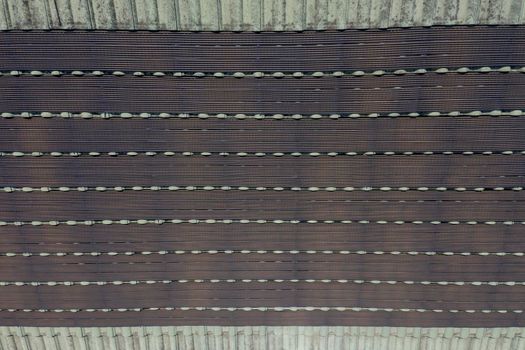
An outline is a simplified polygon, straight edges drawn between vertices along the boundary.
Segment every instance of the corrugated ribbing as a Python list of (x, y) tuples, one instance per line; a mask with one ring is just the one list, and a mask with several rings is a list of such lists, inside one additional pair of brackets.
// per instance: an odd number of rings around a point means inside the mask
[(522, 49), (525, 30), (523, 26), (442, 27), (376, 30), (362, 31), (357, 30), (291, 33), (227, 33), (141, 32), (41, 31), (21, 32), (17, 31), (0, 33), (1, 43), (0, 71), (22, 70), (67, 71), (83, 70), (90, 71), (157, 72), (284, 72), (369, 71), (382, 70), (386, 71), (442, 68), (524, 66), (525, 54)]
[(332, 349), (336, 350), (363, 347), (371, 350), (423, 348), (446, 350), (456, 350), (474, 348), (489, 348), (497, 346), (509, 349), (519, 349), (524, 345), (523, 328), (466, 328), (348, 327), (273, 327), (269, 326), (247, 327), (201, 326), (158, 326), (154, 327), (39, 327), (0, 327), (0, 342), (4, 347), (13, 346), (13, 350), (24, 349), (27, 343), (33, 348), (43, 343), (55, 350), (75, 350), (98, 347), (100, 343), (118, 347), (133, 348), (137, 350), (154, 349), (209, 350), (295, 349), (308, 348)]
[(255, 79), (217, 78), (172, 77), (160, 79), (153, 77), (138, 78), (129, 76), (75, 77), (16, 77), (10, 76), (0, 77), (0, 92), (3, 98), (0, 102), (0, 109), (4, 111), (65, 111), (81, 112), (86, 111), (133, 112), (238, 113), (274, 113), (291, 114), (317, 113), (322, 114), (352, 111), (359, 113), (400, 113), (417, 111), (519, 109), (523, 107), (522, 101), (525, 97), (525, 73), (489, 73), (481, 75), (439, 74), (433, 73), (424, 75), (390, 76), (381, 77), (367, 76), (356, 79), (352, 77), (321, 79), (313, 77), (298, 79)]
[(525, 247), (523, 232), (525, 225), (525, 140), (523, 54), (520, 49), (522, 27), (476, 27), (312, 33), (241, 33), (2, 32), (0, 73), (0, 325), (36, 326), (219, 325), (319, 325), (508, 327), (525, 325)]

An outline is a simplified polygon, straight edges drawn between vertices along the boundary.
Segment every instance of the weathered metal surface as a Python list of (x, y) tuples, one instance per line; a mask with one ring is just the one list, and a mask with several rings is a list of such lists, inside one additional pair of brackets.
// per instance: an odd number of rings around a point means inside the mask
[[(99, 112), (208, 113), (292, 114), (373, 113), (407, 113), (413, 111), (428, 112), (433, 111), (512, 110), (522, 108), (525, 95), (525, 73), (492, 73), (482, 75), (437, 74), (378, 77), (370, 76), (358, 78), (349, 77), (321, 79), (310, 77), (299, 79), (265, 79), (207, 78), (201, 79), (168, 77), (160, 79), (156, 77), (61, 77), (1, 77), (0, 90), (0, 110), (18, 112), (51, 111)], [(246, 136), (251, 140), (252, 135), (242, 132), (237, 145), (228, 141), (236, 150), (247, 142)], [(318, 143), (309, 147), (315, 152), (323, 141), (319, 136)], [(309, 141), (305, 139), (301, 149), (305, 151)], [(220, 138), (209, 138), (210, 143), (220, 142)], [(519, 142), (511, 137), (508, 142)], [(508, 129), (508, 133), (519, 132)], [(274, 147), (282, 147), (279, 142)], [(324, 149), (328, 149), (329, 145), (325, 144)]]
[[(337, 155), (318, 157), (316, 161), (334, 163), (334, 159), (349, 158), (348, 152), (393, 152), (399, 154), (403, 152), (415, 152), (419, 154), (420, 166), (433, 166), (423, 161), (432, 162), (437, 155), (426, 155), (422, 152), (473, 151), (480, 153), (487, 150), (499, 153), (503, 151), (523, 151), (523, 142), (520, 138), (525, 128), (521, 117), (468, 117), (372, 118), (329, 120), (234, 120), (208, 119), (164, 120), (159, 118), (146, 120), (111, 119), (107, 120), (84, 120), (50, 119), (35, 117), (31, 119), (3, 119), (0, 130), (4, 134), (1, 143), (3, 151), (42, 152), (99, 152), (158, 151), (149, 156), (156, 160), (167, 157), (161, 151), (190, 152), (210, 152), (221, 161), (225, 157), (237, 157), (237, 152), (284, 152), (283, 157), (299, 160), (297, 164), (308, 168), (309, 164), (302, 158), (316, 159), (308, 154), (314, 152), (338, 152)], [(524, 169), (518, 166), (522, 158), (493, 155), (494, 159), (487, 160), (502, 167), (500, 171), (518, 176)], [(346, 178), (369, 174), (358, 167), (375, 162), (373, 158), (359, 164), (357, 159), (344, 165), (358, 170), (351, 173), (338, 173), (334, 175)], [(74, 78), (78, 84), (78, 96), (68, 96), (78, 105), (82, 93), (87, 94), (91, 92), (86, 78)], [(49, 110), (70, 107), (67, 99), (61, 101), (56, 93), (57, 100), (49, 102), (45, 98), (39, 102)], [(206, 91), (204, 86), (198, 84), (203, 80), (196, 80), (195, 87), (202, 86), (203, 91), (184, 94), (187, 99), (204, 97), (208, 94), (211, 103), (215, 103), (212, 90)], [(42, 86), (56, 88), (49, 80), (62, 81), (54, 78), (27, 78), (25, 86), (34, 87), (31, 83), (41, 81)], [(456, 161), (456, 165), (477, 164), (469, 158), (483, 159), (483, 155), (472, 155)], [(10, 96), (0, 103), (3, 110), (12, 110), (10, 101), (15, 100)], [(280, 165), (279, 157), (268, 154), (259, 156), (260, 161), (272, 156), (271, 164)], [(383, 157), (383, 161), (375, 164), (383, 171), (394, 165), (383, 162), (389, 157)], [(413, 158), (401, 157), (399, 165), (411, 164)], [(450, 155), (437, 164), (445, 166), (451, 164)], [(497, 77), (484, 76), (482, 82), (495, 82)], [(497, 93), (502, 89), (500, 84), (492, 84), (491, 89)], [(451, 170), (459, 175), (468, 175), (462, 168)], [(89, 102), (94, 106), (99, 96), (94, 93)], [(244, 90), (256, 92), (255, 86), (245, 85)], [(289, 90), (283, 89), (280, 98), (286, 99)], [(32, 135), (31, 143), (20, 136), (25, 134)], [(179, 154), (171, 161), (183, 161), (184, 156)], [(340, 92), (334, 98), (345, 99), (345, 94)], [(26, 100), (28, 108), (36, 111), (31, 107), (35, 102)], [(257, 157), (252, 155), (245, 158), (248, 163)], [(231, 103), (239, 102), (240, 96), (235, 96), (236, 100), (226, 100)], [(301, 109), (308, 113), (314, 112), (306, 106)], [(479, 101), (471, 102), (474, 96), (464, 98), (471, 104)], [(143, 102), (154, 105), (150, 97)], [(220, 156), (219, 152), (230, 152), (233, 154)], [(179, 97), (188, 86), (182, 85)], [(410, 130), (410, 139), (402, 132)], [(448, 99), (441, 102), (446, 110)], [(157, 89), (157, 96), (162, 96), (162, 89)], [(263, 103), (255, 101), (253, 109)], [(472, 82), (472, 78), (465, 78), (464, 83)], [(109, 78), (120, 82), (124, 78)], [(487, 140), (482, 144), (478, 143), (480, 138)], [(293, 152), (303, 152), (294, 158)], [(309, 175), (318, 176), (309, 169)], [(116, 83), (115, 89), (124, 87)], [(312, 95), (311, 101), (319, 104)], [(509, 76), (502, 76), (501, 83)], [(525, 75), (518, 75), (523, 79), (525, 84)], [(108, 94), (113, 89), (105, 88)], [(257, 84), (261, 91), (263, 84)], [(303, 87), (297, 82), (296, 88)], [(17, 103), (25, 98), (19, 97)], [(437, 174), (443, 175), (444, 169)], [(428, 137), (429, 131), (434, 137)], [(216, 164), (217, 160), (209, 159)]]
[[(240, 186), (250, 186), (253, 192), (258, 186), (292, 188), (297, 185), (297, 176), (303, 173), (299, 188), (322, 189), (336, 187), (341, 191), (348, 187), (358, 189), (372, 186), (383, 195), (387, 195), (378, 189), (384, 186), (396, 188), (447, 188), (452, 190), (450, 195), (454, 195), (454, 188), (468, 188), (478, 196), (490, 196), (493, 189), (511, 190), (514, 186), (520, 187), (523, 183), (519, 176), (523, 169), (522, 155), (446, 155), (440, 154), (408, 156), (404, 155), (348, 156), (290, 156), (221, 156), (217, 154), (213, 157), (199, 155), (191, 156), (165, 156), (161, 153), (156, 156), (92, 156), (71, 157), (66, 152), (63, 157), (3, 157), (2, 162), (5, 166), (1, 174), (10, 180), (4, 186), (56, 186), (92, 186), (125, 186), (129, 188), (133, 186), (201, 186)], [(519, 193), (499, 191), (498, 195), (507, 200), (521, 197)], [(475, 193), (476, 188), (487, 188), (487, 192)], [(374, 177), (370, 176), (369, 169), (375, 169)], [(462, 193), (462, 198), (476, 199)], [(195, 172), (195, 169), (205, 169), (205, 172)], [(398, 191), (399, 195), (409, 195), (405, 192)], [(294, 162), (294, 168), (289, 167), (290, 162)]]
[[(477, 252), (500, 251), (523, 251), (525, 243), (521, 239), (521, 225), (515, 225), (504, 228), (494, 225), (468, 225), (464, 226), (444, 225), (437, 226), (425, 225), (414, 226), (402, 225), (390, 226), (387, 231), (381, 224), (372, 226), (333, 224), (328, 227), (323, 223), (283, 227), (277, 230), (275, 225), (246, 224), (240, 225), (180, 225), (175, 227), (171, 225), (148, 225), (131, 227), (124, 225), (107, 225), (96, 230), (88, 226), (76, 226), (72, 235), (73, 227), (66, 225), (52, 226), (45, 229), (46, 235), (41, 234), (42, 228), (35, 226), (27, 226), (21, 227), (11, 226), (3, 228), (0, 242), (1, 252), (56, 253), (63, 251), (89, 253), (93, 251), (108, 252), (118, 249), (125, 252), (134, 250), (140, 244), (140, 251), (154, 251), (160, 248), (167, 250), (193, 250), (227, 249), (270, 250), (278, 249), (287, 250), (339, 250), (343, 247), (350, 246), (356, 251), (415, 251), (424, 252), (433, 250), (443, 252), (449, 250), (455, 252), (473, 250)], [(385, 194), (368, 193), (366, 197), (378, 198), (389, 198)], [(500, 194), (501, 198), (507, 200), (511, 195)], [(459, 198), (454, 193), (444, 198)], [(117, 243), (113, 243), (105, 237), (111, 237)], [(404, 198), (412, 198), (407, 194), (403, 194)], [(98, 242), (94, 248), (92, 242)], [(471, 240), (475, 234), (476, 240)]]
[(396, 350), (412, 349), (417, 350), (435, 349), (446, 350), (487, 349), (510, 350), (521, 350), (524, 346), (524, 330), (520, 328), (493, 329), (473, 328), (407, 328), (369, 327), (209, 327), (196, 326), (192, 327), (100, 327), (92, 328), (0, 327), (0, 344), (4, 349), (21, 350), (31, 349), (46, 350), (66, 350), (89, 349), (97, 350), (124, 349), (144, 350), (148, 349), (169, 350), (245, 350), (300, 349), (341, 350), (345, 349)]
[(197, 326), (201, 325), (232, 326), (281, 326), (285, 325), (302, 326), (383, 326), (395, 325), (399, 327), (438, 327), (491, 327), (496, 324), (500, 327), (515, 327), (523, 325), (523, 317), (509, 310), (507, 315), (496, 312), (480, 315), (463, 312), (453, 313), (428, 312), (425, 317), (421, 317), (422, 311), (394, 312), (378, 310), (353, 312), (349, 311), (345, 312), (332, 309), (325, 311), (317, 309), (308, 311), (302, 310), (277, 310), (266, 307), (266, 311), (254, 311), (250, 308), (221, 310), (201, 309), (197, 310), (193, 308), (189, 310), (152, 310), (134, 311), (135, 307), (129, 309), (112, 310), (107, 308), (90, 311), (82, 310), (73, 312), (62, 309), (53, 309), (42, 314), (34, 312), (24, 312), (8, 313), (0, 319), (0, 325), (38, 326), (45, 327), (52, 325), (62, 327), (72, 326), (81, 327), (142, 326), (163, 326), (182, 325)]
[(0, 4), (0, 29), (127, 29), (205, 31), (274, 30), (280, 31), (287, 30), (400, 27), (417, 26), (467, 24), (520, 24), (525, 22), (525, 7), (522, 0), (378, 0), (368, 1), (346, 0), (235, 0), (108, 0), (2, 0)]
[[(0, 326), (302, 325), (514, 327), (524, 325), (525, 245), (521, 236), (525, 224), (524, 185), (525, 74), (521, 68), (521, 28), (495, 27), (316, 33), (310, 37), (320, 48), (311, 59), (304, 59), (307, 42), (308, 34), (115, 33), (99, 37), (99, 33), (3, 33), (6, 59), (1, 60), (0, 109)], [(221, 61), (210, 44), (214, 37), (228, 48), (227, 60)], [(521, 335), (507, 335), (501, 348), (520, 349)], [(102, 23), (100, 1), (89, 7), (94, 23)], [(389, 41), (406, 45), (394, 54), (379, 45)], [(180, 77), (171, 58), (185, 56), (181, 70), (190, 73)], [(152, 18), (151, 2), (141, 4), (141, 16)], [(458, 51), (452, 58), (448, 47), (442, 42), (453, 42)], [(149, 56), (156, 65), (148, 66), (148, 44), (158, 49)], [(427, 57), (432, 51), (433, 63), (405, 57)], [(483, 49), (475, 48), (480, 37), (488, 38)], [(111, 45), (126, 40), (127, 44), (114, 51)], [(515, 45), (502, 44), (505, 37), (516, 39)], [(361, 50), (358, 43), (367, 43), (374, 51)], [(337, 56), (347, 48), (350, 61)], [(278, 53), (288, 46), (286, 61)], [(286, 74), (277, 74), (280, 61)], [(264, 78), (253, 73), (266, 70)]]
[(161, 32), (66, 32), (62, 31), (44, 32), (12, 32), (0, 33), (0, 70), (40, 71), (44, 74), (56, 71), (64, 75), (76, 71), (86, 76), (94, 71), (107, 75), (119, 72), (129, 75), (139, 72), (150, 75), (156, 72), (167, 74), (182, 73), (189, 75), (196, 72), (232, 74), (244, 72), (246, 77), (253, 72), (273, 73), (278, 72), (290, 73), (298, 72), (308, 77), (315, 72), (327, 74), (340, 71), (348, 75), (355, 75), (358, 70), (367, 73), (405, 75), (421, 69), (435, 70), (439, 68), (446, 68), (453, 72), (458, 68), (466, 67), (475, 72), (479, 67), (491, 68), (495, 71), (506, 66), (521, 68), (525, 61), (525, 26), (499, 26), (495, 27), (463, 27), (392, 29), (381, 31), (360, 31), (284, 33), (195, 33)]

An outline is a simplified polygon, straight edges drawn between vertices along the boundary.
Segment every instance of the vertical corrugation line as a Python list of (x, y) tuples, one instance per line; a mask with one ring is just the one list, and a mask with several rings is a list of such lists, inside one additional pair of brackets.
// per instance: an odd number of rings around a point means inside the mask
[[(245, 20), (240, 10), (240, 17), (235, 20), (227, 22), (223, 20), (220, 8), (205, 10), (213, 11), (212, 16), (218, 19), (211, 27), (200, 25), (195, 26), (191, 23), (199, 23), (199, 17), (182, 24), (178, 19), (172, 19), (177, 23), (171, 23), (168, 16), (163, 23), (157, 15), (157, 20), (149, 22), (140, 21), (138, 13), (134, 12), (127, 23), (118, 23), (112, 12), (113, 3), (107, 2), (98, 5), (102, 6), (101, 16), (108, 16), (98, 22), (94, 20), (92, 10), (74, 20), (54, 23), (51, 13), (42, 13), (38, 11), (26, 11), (15, 18), (6, 18), (2, 29), (64, 29), (77, 28), (102, 29), (142, 29), (157, 30), (165, 28), (175, 28), (188, 31), (203, 30), (238, 30), (237, 22), (245, 30), (275, 30), (280, 31), (292, 28), (296, 30), (313, 30), (359, 28), (407, 27), (416, 26), (472, 24), (523, 24), (525, 20), (521, 0), (461, 0), (457, 1), (441, 0), (411, 1), (383, 0), (367, 2), (349, 0), (336, 2), (337, 5), (344, 4), (346, 12), (338, 6), (326, 7), (321, 13), (314, 0), (287, 0), (287, 6), (281, 1), (263, 1), (241, 0), (241, 7), (256, 6), (260, 15), (260, 19)], [(201, 1), (186, 1), (174, 0), (174, 5), (180, 13), (197, 13)], [(57, 9), (59, 18), (69, 18), (67, 13), (75, 0), (67, 0)], [(10, 6), (17, 6), (17, 0), (6, 0), (0, 3), (4, 11)], [(272, 18), (264, 18), (264, 7), (272, 7)], [(301, 17), (294, 16), (293, 11), (299, 7), (303, 8)], [(128, 4), (128, 0), (113, 0), (125, 8)], [(94, 5), (93, 0), (86, 0), (87, 7), (92, 9)], [(348, 16), (350, 11), (355, 12), (357, 16)], [(37, 3), (28, 5), (38, 8)]]
[(44, 349), (67, 349), (74, 350), (87, 348), (92, 349), (132, 347), (136, 350), (157, 349), (204, 350), (223, 350), (304, 349), (315, 346), (324, 349), (340, 350), (349, 348), (364, 347), (371, 350), (382, 350), (387, 348), (392, 350), (438, 348), (444, 350), (462, 350), (497, 346), (502, 349), (519, 350), (523, 345), (522, 329), (494, 329), (414, 328), (320, 327), (208, 327), (197, 326), (189, 327), (114, 327), (83, 329), (79, 328), (38, 328), (24, 327), (0, 328), (3, 337), (0, 342), (3, 346), (16, 350), (45, 346)]

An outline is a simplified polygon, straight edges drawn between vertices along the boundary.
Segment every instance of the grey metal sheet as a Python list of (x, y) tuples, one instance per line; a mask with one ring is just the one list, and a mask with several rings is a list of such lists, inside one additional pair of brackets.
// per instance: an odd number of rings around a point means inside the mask
[(523, 0), (377, 0), (367, 1), (345, 0), (161, 0), (3, 0), (0, 3), (0, 29), (49, 29), (53, 28), (72, 29), (93, 29), (198, 30), (224, 30), (228, 31), (249, 30), (286, 30), (402, 27), (415, 26), (471, 24), (525, 24), (525, 4)]
[(69, 327), (59, 328), (37, 327), (0, 327), (0, 349), (22, 350), (31, 349), (48, 350), (52, 349), (63, 350), (92, 349), (90, 350), (128, 349), (141, 350), (145, 349), (212, 350), (253, 350), (302, 349), (343, 350), (341, 349), (396, 350), (412, 349), (417, 350), (431, 349), (450, 350), (485, 349), (512, 350), (522, 350), (525, 346), (525, 328), (400, 328), (378, 327), (222, 327), (189, 326), (185, 327), (97, 327), (91, 328)]

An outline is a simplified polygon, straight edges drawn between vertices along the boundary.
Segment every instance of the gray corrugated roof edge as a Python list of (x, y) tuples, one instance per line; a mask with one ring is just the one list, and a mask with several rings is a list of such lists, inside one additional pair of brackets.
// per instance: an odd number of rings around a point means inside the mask
[(367, 349), (371, 350), (424, 349), (457, 350), (468, 349), (495, 349), (516, 350), (525, 348), (525, 328), (409, 328), (387, 327), (223, 327), (198, 326), (168, 327), (106, 327), (82, 328), (76, 327), (58, 328), (36, 327), (0, 327), (0, 347), (7, 349), (67, 349), (71, 350), (82, 349), (167, 349), (194, 350), (301, 349)]
[(32, 1), (4, 0), (0, 2), (0, 30), (17, 29), (108, 29), (206, 31), (282, 31), (362, 28), (384, 28), (440, 25), (507, 24), (525, 24), (525, 2), (520, 0), (372, 0), (363, 2), (355, 0), (189, 0), (63, 0), (59, 1), (37, 0)]

